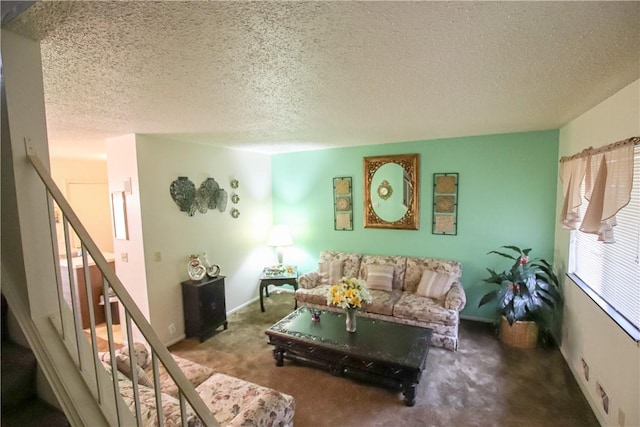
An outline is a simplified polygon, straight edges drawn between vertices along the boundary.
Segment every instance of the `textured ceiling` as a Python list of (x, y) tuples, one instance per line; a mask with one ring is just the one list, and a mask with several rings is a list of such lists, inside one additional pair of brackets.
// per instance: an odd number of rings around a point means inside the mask
[(170, 138), (271, 153), (338, 146), (357, 145), (557, 128), (640, 77), (640, 2), (219, 2), (136, 2), (62, 2), (38, 3), (9, 25), (11, 29), (41, 41), (48, 129), (52, 156), (87, 156), (104, 153), (104, 139), (128, 133), (164, 134)]

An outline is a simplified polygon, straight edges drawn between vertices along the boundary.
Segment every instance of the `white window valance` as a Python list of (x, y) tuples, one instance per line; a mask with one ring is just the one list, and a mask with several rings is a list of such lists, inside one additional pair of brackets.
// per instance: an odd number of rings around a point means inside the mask
[[(633, 137), (596, 149), (590, 148), (570, 157), (564, 157), (560, 159), (560, 178), (562, 182), (564, 201), (560, 216), (560, 221), (565, 229), (576, 229), (580, 223), (580, 231), (591, 234), (598, 234), (598, 240), (608, 243), (615, 242), (613, 228), (616, 224), (615, 214), (629, 203), (633, 179), (633, 169), (634, 145), (640, 143), (640, 137)], [(577, 208), (581, 205), (580, 189), (584, 179), (585, 197), (589, 202), (588, 206), (583, 218), (579, 217)]]
[(560, 178), (562, 182), (564, 202), (562, 207), (560, 221), (565, 229), (575, 229), (580, 222), (580, 218), (577, 209), (581, 205), (580, 188), (582, 182), (584, 178), (587, 162), (580, 158), (572, 158), (565, 161), (561, 161), (560, 170)]

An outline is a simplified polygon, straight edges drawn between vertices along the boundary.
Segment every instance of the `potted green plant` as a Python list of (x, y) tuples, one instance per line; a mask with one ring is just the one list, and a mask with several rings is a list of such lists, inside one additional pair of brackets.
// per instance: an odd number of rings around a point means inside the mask
[(533, 348), (537, 343), (540, 329), (542, 340), (547, 343), (551, 338), (551, 324), (554, 311), (563, 302), (559, 289), (559, 281), (550, 263), (543, 259), (529, 259), (530, 248), (524, 249), (514, 246), (501, 246), (511, 251), (516, 255), (498, 251), (491, 251), (487, 254), (495, 254), (515, 261), (510, 269), (499, 273), (487, 267), (490, 276), (485, 282), (497, 285), (497, 289), (490, 291), (481, 298), (479, 307), (491, 301), (497, 300), (497, 311), (501, 316), (500, 337), (502, 341), (509, 345), (524, 348)]

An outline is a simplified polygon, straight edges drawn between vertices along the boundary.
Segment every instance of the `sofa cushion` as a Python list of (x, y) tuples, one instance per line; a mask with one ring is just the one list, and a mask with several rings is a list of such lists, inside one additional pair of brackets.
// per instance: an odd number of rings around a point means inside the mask
[[(216, 372), (213, 369), (172, 354), (174, 359), (186, 377), (193, 386), (195, 388)], [(176, 398), (178, 398), (178, 387), (161, 363), (159, 363), (159, 378), (161, 390), (164, 393)], [(148, 376), (153, 379), (153, 373), (151, 368), (148, 368)]]
[(371, 289), (381, 290), (390, 292), (392, 289), (394, 270), (393, 265), (368, 265), (366, 271), (366, 275), (365, 279), (368, 287)]
[(338, 260), (327, 261), (323, 261), (319, 262), (319, 270), (320, 285), (330, 285), (338, 283), (343, 276), (343, 272), (344, 260), (336, 259)]
[[(138, 387), (141, 414), (141, 424), (145, 426), (159, 426), (160, 424), (157, 416), (155, 391), (151, 388), (143, 386)], [(163, 393), (161, 395), (163, 423), (164, 426), (182, 426), (180, 404), (176, 398)], [(131, 411), (135, 413), (135, 402), (133, 384), (130, 380), (122, 375), (119, 375), (119, 388), (121, 396)], [(193, 411), (189, 405), (186, 405), (186, 420), (189, 427), (203, 426), (204, 425)]]
[(286, 421), (293, 421), (294, 401), (292, 397), (268, 388), (233, 377), (218, 373), (213, 375), (199, 386), (196, 390), (218, 422), (222, 425), (226, 425), (239, 416), (245, 418), (242, 414), (246, 408), (259, 406), (267, 410), (259, 411), (252, 411), (263, 419), (244, 420), (245, 425), (262, 426), (273, 425), (273, 419), (284, 420), (279, 425), (293, 424)]
[(454, 278), (452, 275), (444, 273), (439, 273), (425, 268), (423, 271), (422, 276), (417, 289), (415, 293), (421, 296), (433, 298), (440, 300), (444, 300), (452, 285)]
[(320, 305), (324, 306), (327, 305), (327, 294), (330, 288), (330, 285), (320, 285), (310, 289), (305, 289), (299, 288), (295, 293), (295, 297), (298, 302), (302, 304), (311, 304)]
[(401, 291), (395, 290), (390, 292), (381, 290), (371, 289), (370, 293), (372, 297), (372, 302), (364, 305), (363, 309), (367, 312), (392, 316), (394, 306), (401, 296)]
[(454, 325), (458, 323), (458, 312), (454, 310), (445, 309), (443, 302), (431, 298), (423, 297), (413, 293), (403, 292), (394, 306), (393, 312), (393, 316), (402, 318), (434, 323), (440, 323), (446, 325)]
[(459, 282), (461, 279), (461, 274), (462, 268), (460, 262), (452, 260), (437, 259), (431, 258), (421, 258), (409, 257), (406, 261), (406, 274), (404, 277), (404, 284), (403, 291), (415, 293), (417, 289), (422, 276), (423, 269), (429, 269), (436, 272), (449, 274), (454, 277), (454, 282)]
[(319, 262), (326, 262), (334, 260), (340, 260), (344, 261), (343, 270), (343, 276), (350, 277), (358, 277), (358, 274), (362, 256), (361, 254), (353, 253), (349, 253), (334, 251), (321, 251), (320, 253)]
[(394, 270), (392, 286), (393, 290), (402, 290), (405, 275), (406, 263), (406, 257), (398, 256), (367, 255), (364, 255), (360, 264), (360, 268), (358, 273), (358, 277), (366, 280), (365, 278), (368, 267), (374, 265), (388, 265), (393, 266)]

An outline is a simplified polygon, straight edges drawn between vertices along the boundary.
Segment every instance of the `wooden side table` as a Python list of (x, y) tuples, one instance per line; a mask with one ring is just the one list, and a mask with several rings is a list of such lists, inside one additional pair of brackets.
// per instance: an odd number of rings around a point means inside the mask
[[(270, 273), (268, 268), (264, 269), (260, 277), (260, 285), (259, 287), (261, 312), (265, 311), (263, 300), (263, 293), (269, 298), (268, 285), (281, 286), (287, 284), (293, 285), (294, 291), (298, 289), (297, 277), (298, 278), (297, 268), (294, 267), (293, 273), (286, 272), (282, 274), (274, 274)], [(297, 309), (297, 302), (294, 295), (295, 305), (295, 309)]]

